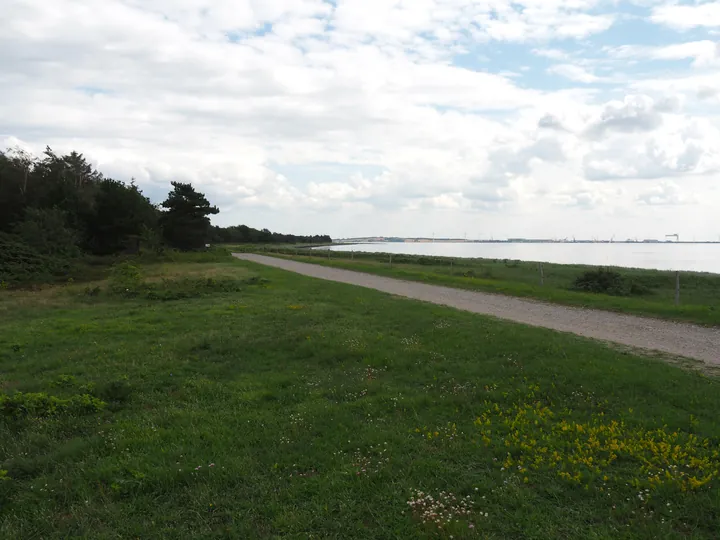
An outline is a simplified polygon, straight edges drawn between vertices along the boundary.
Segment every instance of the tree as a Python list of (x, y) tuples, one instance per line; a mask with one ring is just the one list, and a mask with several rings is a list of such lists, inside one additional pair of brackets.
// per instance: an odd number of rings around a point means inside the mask
[(32, 176), (36, 161), (34, 157), (20, 148), (16, 148), (0, 153), (0, 231), (8, 231), (17, 222), (23, 218), (28, 198), (28, 191), (32, 184)]
[(108, 179), (102, 179), (97, 184), (93, 213), (86, 219), (88, 235), (87, 247), (92, 253), (102, 255), (115, 253), (126, 250), (137, 251), (142, 236), (147, 228), (155, 227), (157, 222), (157, 210), (134, 183), (127, 185), (119, 181)]
[(188, 183), (172, 182), (173, 189), (169, 194), (167, 200), (163, 202), (162, 207), (166, 210), (161, 213), (159, 222), (162, 228), (165, 241), (172, 247), (184, 250), (200, 249), (205, 245), (210, 231), (211, 223), (208, 216), (219, 213), (219, 209), (210, 205), (204, 194), (198, 192)]

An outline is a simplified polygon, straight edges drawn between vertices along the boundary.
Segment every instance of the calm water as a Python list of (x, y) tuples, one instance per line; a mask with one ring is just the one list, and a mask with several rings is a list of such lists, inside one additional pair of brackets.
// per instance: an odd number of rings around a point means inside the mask
[(568, 264), (602, 265), (654, 269), (692, 271), (720, 273), (720, 244), (684, 244), (664, 243), (654, 244), (636, 243), (632, 244), (606, 243), (569, 243), (547, 244), (513, 243), (436, 243), (378, 243), (354, 245), (339, 245), (328, 248), (337, 251), (351, 251), (378, 252), (442, 256), (499, 259), (508, 259)]

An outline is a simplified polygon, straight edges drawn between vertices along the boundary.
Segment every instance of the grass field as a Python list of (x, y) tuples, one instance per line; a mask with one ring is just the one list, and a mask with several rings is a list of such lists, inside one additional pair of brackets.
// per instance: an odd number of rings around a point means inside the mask
[(614, 268), (626, 281), (640, 286), (646, 293), (632, 296), (616, 296), (574, 291), (574, 280), (584, 272), (595, 268), (579, 265), (543, 264), (544, 282), (541, 286), (538, 263), (508, 260), (474, 259), (393, 255), (391, 266), (389, 254), (332, 251), (329, 258), (326, 250), (297, 249), (292, 247), (252, 246), (230, 246), (234, 251), (247, 251), (292, 258), (300, 261), (353, 270), (402, 279), (466, 289), (533, 298), (549, 302), (685, 321), (710, 326), (720, 326), (720, 275), (704, 273), (682, 272), (681, 277), (681, 305), (675, 305), (676, 276), (674, 272), (637, 269)]
[(375, 291), (315, 280), (238, 261), (146, 265), (139, 276), (126, 266), (109, 283), (75, 284), (38, 291), (0, 291), (0, 538), (8, 538), (390, 538), (454, 538), (533, 539), (564, 538), (717, 538), (720, 526), (720, 380), (612, 349), (586, 340), (393, 297)]

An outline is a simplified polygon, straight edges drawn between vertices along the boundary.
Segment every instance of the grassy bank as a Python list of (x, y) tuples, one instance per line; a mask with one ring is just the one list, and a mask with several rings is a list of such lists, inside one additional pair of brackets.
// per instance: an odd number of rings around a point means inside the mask
[(234, 251), (249, 251), (271, 255), (291, 257), (295, 260), (370, 273), (395, 278), (466, 289), (539, 299), (543, 301), (677, 320), (712, 326), (720, 326), (720, 274), (681, 272), (680, 305), (675, 305), (676, 272), (636, 269), (614, 268), (630, 291), (621, 296), (586, 292), (575, 290), (575, 280), (584, 273), (599, 268), (580, 265), (566, 265), (543, 263), (542, 285), (538, 263), (509, 260), (477, 259), (393, 255), (391, 264), (389, 253), (331, 252), (329, 258), (326, 250), (297, 249), (293, 247), (253, 246), (233, 246)]
[(586, 340), (396, 298), (375, 291), (311, 279), (245, 262), (176, 263), (142, 265), (139, 276), (126, 266), (109, 281), (34, 291), (3, 291), (0, 300), (0, 538), (55, 538), (84, 535), (95, 538), (419, 538), (716, 538), (720, 525), (720, 420), (720, 385), (717, 379), (616, 351)]

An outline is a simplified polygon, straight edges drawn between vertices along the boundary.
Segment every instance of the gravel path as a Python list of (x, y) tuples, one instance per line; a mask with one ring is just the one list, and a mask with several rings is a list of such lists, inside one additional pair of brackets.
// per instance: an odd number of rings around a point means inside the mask
[(331, 268), (283, 259), (252, 254), (233, 254), (237, 258), (290, 271), (312, 277), (370, 288), (392, 294), (522, 323), (630, 346), (699, 360), (720, 366), (720, 329), (704, 327), (602, 311), (568, 307), (495, 294), (485, 293), (405, 281), (347, 270)]

